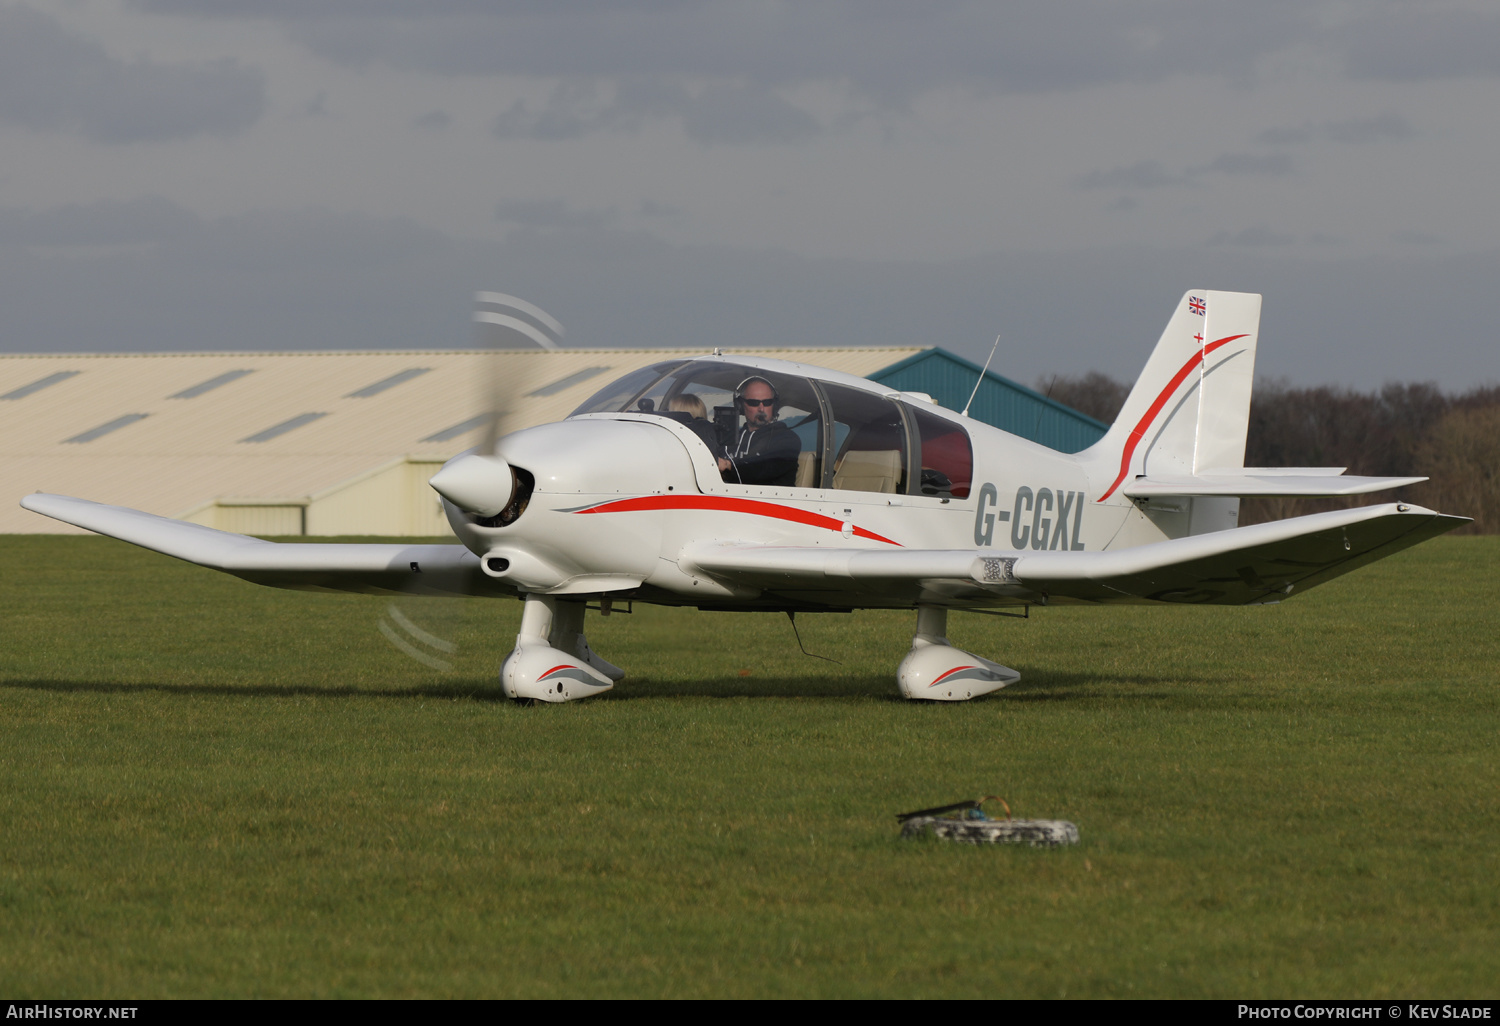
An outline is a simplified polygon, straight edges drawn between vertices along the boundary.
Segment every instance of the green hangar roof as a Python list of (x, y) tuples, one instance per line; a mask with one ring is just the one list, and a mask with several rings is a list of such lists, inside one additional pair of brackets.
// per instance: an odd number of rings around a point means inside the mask
[[(1035, 391), (992, 372), (986, 372), (969, 410), (972, 418), (1064, 452), (1078, 452), (1102, 438), (1109, 426)], [(961, 411), (966, 407), (982, 367), (942, 349), (928, 348), (866, 376), (900, 391), (925, 392), (944, 408)]]

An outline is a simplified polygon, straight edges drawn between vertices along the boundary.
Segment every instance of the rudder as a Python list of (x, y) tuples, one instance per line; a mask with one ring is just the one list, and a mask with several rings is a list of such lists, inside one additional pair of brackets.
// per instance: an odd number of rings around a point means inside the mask
[(1109, 465), (1110, 481), (1097, 501), (1108, 499), (1128, 477), (1147, 473), (1196, 474), (1209, 469), (1243, 466), (1261, 301), (1259, 294), (1193, 290), (1185, 293), (1110, 430), (1088, 453)]

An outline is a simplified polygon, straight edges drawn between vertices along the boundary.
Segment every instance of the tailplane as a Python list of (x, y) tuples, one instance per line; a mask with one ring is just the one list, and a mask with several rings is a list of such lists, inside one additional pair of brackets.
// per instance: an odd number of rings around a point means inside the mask
[(1098, 502), (1111, 498), (1130, 480), (1145, 475), (1199, 475), (1206, 471), (1243, 467), (1260, 316), (1261, 295), (1193, 289), (1183, 297), (1109, 432), (1085, 454), (1106, 463), (1109, 473)]

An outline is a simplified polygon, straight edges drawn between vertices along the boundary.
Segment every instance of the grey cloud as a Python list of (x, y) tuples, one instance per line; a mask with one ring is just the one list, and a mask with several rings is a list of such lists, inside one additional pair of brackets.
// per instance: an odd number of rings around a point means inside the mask
[(38, 130), (72, 132), (102, 143), (157, 142), (206, 134), (231, 134), (247, 128), (261, 116), (265, 106), (264, 74), (231, 61), (197, 65), (163, 64), (143, 60), (127, 63), (112, 58), (99, 43), (68, 29), (48, 15), (27, 6), (0, 7), (0, 118)]
[(811, 115), (771, 92), (762, 90), (751, 90), (723, 84), (708, 86), (682, 113), (683, 127), (689, 138), (706, 143), (781, 143), (798, 141), (819, 133), (822, 127)]
[(535, 228), (559, 228), (570, 229), (607, 227), (618, 220), (617, 212), (612, 209), (596, 210), (576, 210), (560, 199), (546, 200), (508, 200), (499, 202), (496, 207), (496, 216), (499, 221), (519, 226)]
[(1145, 160), (1129, 165), (1087, 173), (1078, 180), (1077, 186), (1082, 189), (1106, 189), (1143, 190), (1190, 185), (1204, 174), (1213, 173), (1233, 175), (1260, 175), (1277, 176), (1289, 174), (1294, 169), (1291, 160), (1284, 154), (1224, 153), (1205, 165), (1187, 168), (1180, 172), (1172, 172), (1157, 160)]
[(680, 208), (648, 199), (641, 202), (637, 211), (642, 217), (657, 218), (676, 218), (684, 216), (684, 211)]
[[(7, 312), (0, 348), (15, 352), (395, 348), (402, 345), (463, 346), (469, 341), (467, 321), (476, 270), (486, 265), (485, 253), (406, 222), (307, 210), (262, 212), (197, 222), (193, 230), (132, 234), (150, 244), (130, 248), (65, 250), (0, 245), (0, 304)], [(94, 232), (89, 239), (120, 238), (123, 233)]]
[(1323, 132), (1330, 140), (1343, 143), (1360, 144), (1373, 142), (1388, 138), (1406, 138), (1415, 134), (1409, 122), (1391, 112), (1371, 118), (1326, 123), (1323, 127)]
[(1192, 286), (1262, 292), (1266, 297), (1258, 370), (1308, 384), (1328, 382), (1368, 388), (1387, 380), (1431, 380), (1455, 389), (1496, 378), (1486, 304), (1470, 302), (1500, 276), (1500, 252), (1433, 258), (1296, 257), (1281, 249), (1254, 246), (1168, 249), (1133, 247), (1078, 253), (1010, 253), (934, 262), (805, 258), (779, 251), (672, 245), (644, 233), (600, 228), (561, 233), (520, 228), (500, 243), (456, 240), (402, 221), (314, 211), (270, 211), (210, 221), (139, 253), (66, 257), (25, 247), (0, 247), (0, 305), (7, 313), (0, 348), (14, 352), (462, 347), (470, 344), (471, 293), (493, 288), (535, 301), (569, 325), (569, 342), (579, 346), (729, 347), (773, 344), (937, 344), (982, 362), (997, 331), (1005, 340), (994, 369), (1019, 381), (1092, 369), (1133, 381), (1183, 290)]
[(1296, 237), (1289, 234), (1277, 232), (1263, 226), (1255, 226), (1233, 233), (1222, 231), (1215, 234), (1209, 241), (1210, 246), (1258, 247), (1282, 247), (1290, 245), (1296, 241)]
[(675, 119), (689, 138), (699, 143), (785, 143), (807, 138), (822, 130), (818, 120), (769, 89), (737, 83), (713, 83), (695, 92), (677, 83), (655, 78), (630, 78), (619, 83), (612, 97), (603, 99), (603, 90), (586, 81), (559, 84), (539, 109), (519, 100), (497, 118), (492, 129), (497, 138), (568, 139), (603, 130), (636, 131), (649, 119)]
[(1258, 134), (1256, 138), (1258, 142), (1268, 145), (1301, 145), (1313, 141), (1313, 132), (1307, 127), (1273, 127)]
[(201, 222), (195, 214), (163, 198), (145, 197), (126, 201), (107, 200), (84, 204), (73, 204), (38, 212), (32, 212), (11, 208), (0, 208), (0, 246), (79, 247), (137, 245), (181, 239), (199, 230)]
[(419, 115), (413, 119), (413, 126), (425, 130), (436, 131), (448, 127), (451, 123), (451, 118), (446, 112), (439, 110), (434, 110)]
[(1441, 244), (1444, 240), (1439, 236), (1426, 232), (1408, 229), (1404, 229), (1393, 233), (1392, 240), (1405, 245), (1430, 246)]
[(1393, 113), (1388, 112), (1369, 118), (1359, 118), (1311, 125), (1274, 127), (1257, 134), (1257, 141), (1267, 145), (1290, 146), (1307, 144), (1317, 139), (1349, 144), (1366, 144), (1388, 139), (1409, 138), (1417, 133), (1407, 120)]
[(1089, 172), (1078, 181), (1079, 188), (1090, 189), (1150, 189), (1185, 184), (1185, 175), (1171, 173), (1157, 160), (1144, 160), (1131, 165)]
[(1031, 92), (1122, 82), (1151, 82), (1183, 73), (1243, 79), (1261, 56), (1305, 36), (1313, 14), (1291, 0), (1266, 0), (1255, 5), (1187, 0), (1054, 0), (1046, 4), (1001, 5), (970, 0), (930, 0), (922, 5), (836, 0), (813, 4), (771, 0), (681, 0), (631, 3), (443, 2), (425, 4), (369, 3), (340, 0), (315, 4), (234, 0), (134, 0), (135, 7), (159, 13), (273, 19), (310, 48), (332, 60), (356, 66), (379, 64), (442, 75), (523, 75), (592, 80), (681, 76), (779, 87), (814, 81), (839, 82), (880, 103), (898, 106), (934, 86), (960, 86), (982, 91)]
[(1291, 159), (1284, 153), (1261, 154), (1241, 153), (1222, 153), (1203, 168), (1204, 171), (1235, 175), (1279, 176), (1289, 174), (1293, 169)]
[(1500, 75), (1500, 14), (1492, 10), (1433, 9), (1429, 4), (1410, 8), (1387, 9), (1361, 18), (1340, 33), (1348, 73), (1357, 78), (1396, 81), (1412, 81)]
[(558, 103), (549, 101), (541, 110), (535, 110), (525, 101), (517, 100), (505, 111), (498, 116), (492, 126), (493, 135), (501, 139), (563, 140), (576, 138), (605, 126), (597, 111), (590, 111), (585, 114)]

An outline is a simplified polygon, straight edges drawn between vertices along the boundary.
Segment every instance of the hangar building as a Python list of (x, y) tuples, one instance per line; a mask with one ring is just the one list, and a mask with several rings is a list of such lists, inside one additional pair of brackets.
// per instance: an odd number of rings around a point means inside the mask
[[(505, 432), (564, 418), (605, 382), (653, 362), (694, 352), (637, 349), (0, 355), (0, 533), (80, 533), (74, 528), (20, 509), (19, 499), (34, 490), (71, 495), (248, 534), (434, 536), (449, 533), (437, 499), (425, 483), (445, 460), (478, 442), (484, 430), (485, 383), (498, 376), (515, 399), (501, 420)], [(940, 405), (962, 410), (981, 368), (933, 347), (735, 349), (739, 353), (804, 362), (870, 378), (899, 390), (929, 393)], [(999, 375), (988, 373), (972, 406), (971, 416), (1063, 451), (1078, 451), (1102, 436), (1106, 426)]]

